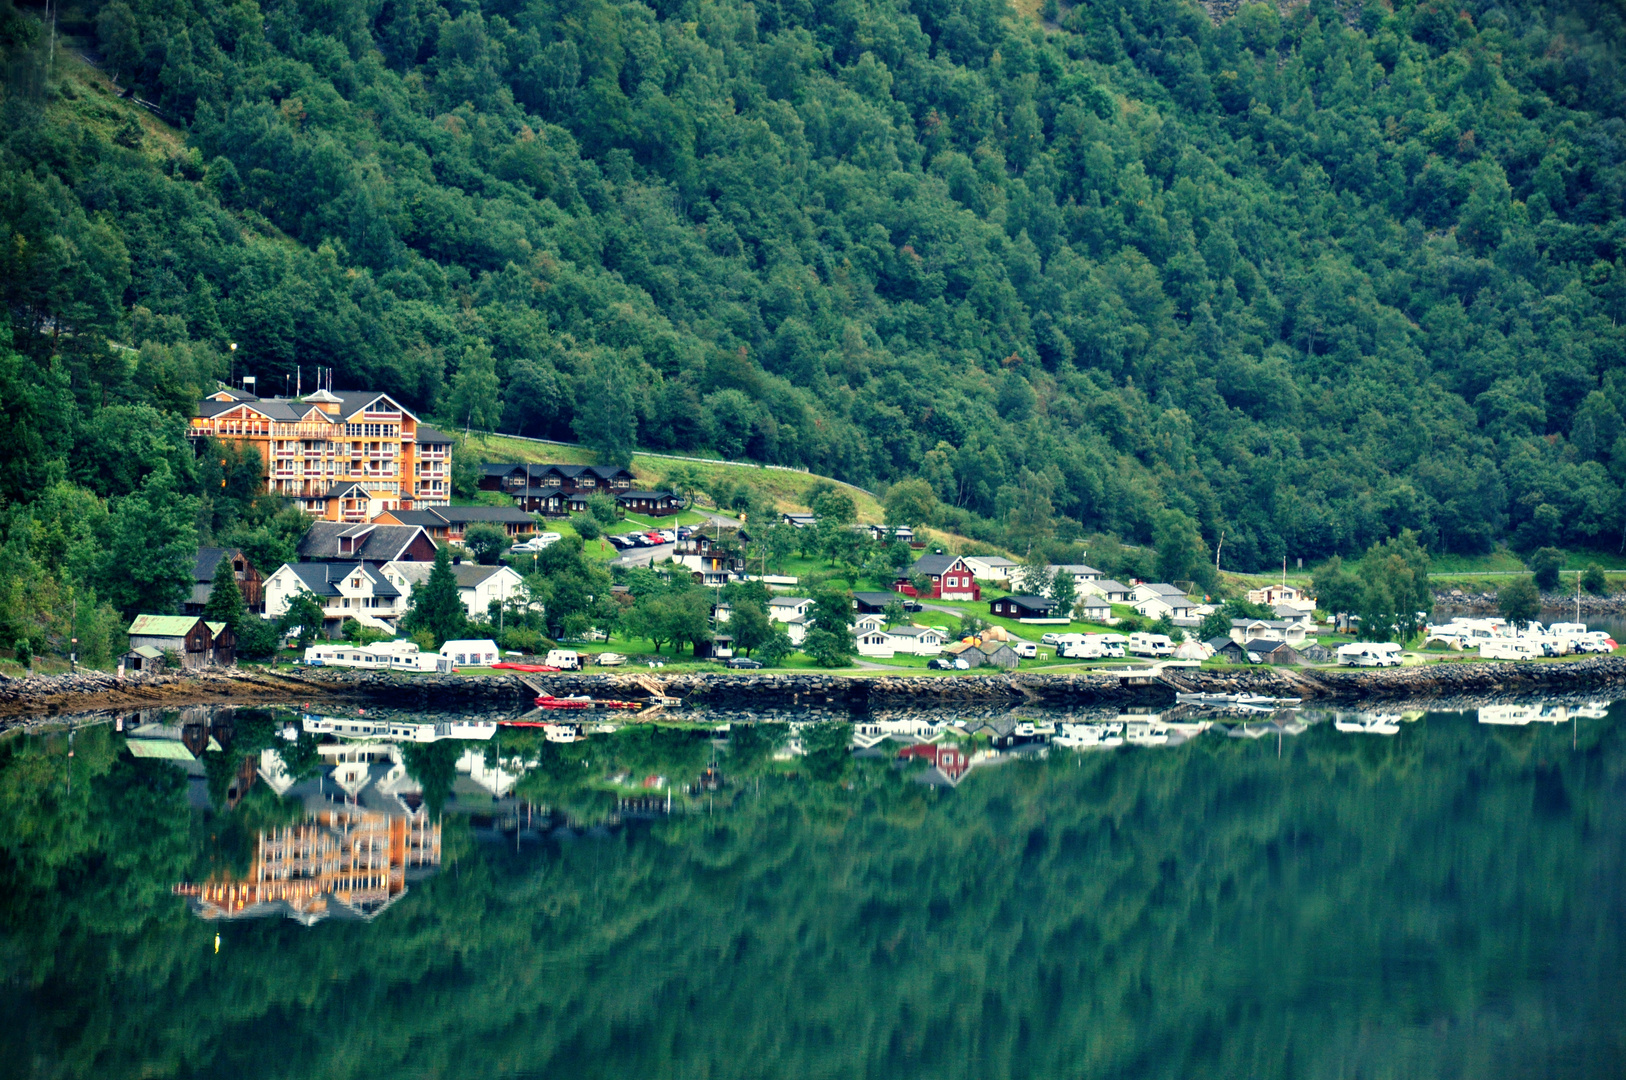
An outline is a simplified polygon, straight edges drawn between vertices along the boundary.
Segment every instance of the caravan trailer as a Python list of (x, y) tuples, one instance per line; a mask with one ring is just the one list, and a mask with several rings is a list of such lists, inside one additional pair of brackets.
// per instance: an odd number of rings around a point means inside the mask
[(1340, 646), (1337, 651), (1338, 662), (1345, 666), (1365, 666), (1370, 667), (1399, 666), (1401, 662), (1401, 645), (1385, 642), (1358, 642)]

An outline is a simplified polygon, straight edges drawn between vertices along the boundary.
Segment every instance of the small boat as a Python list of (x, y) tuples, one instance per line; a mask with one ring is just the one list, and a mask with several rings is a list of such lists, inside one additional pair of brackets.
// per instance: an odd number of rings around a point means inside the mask
[(501, 662), (490, 665), (493, 669), (500, 669), (520, 671), (532, 673), (556, 673), (560, 671), (558, 667), (541, 664), (531, 664), (511, 662)]

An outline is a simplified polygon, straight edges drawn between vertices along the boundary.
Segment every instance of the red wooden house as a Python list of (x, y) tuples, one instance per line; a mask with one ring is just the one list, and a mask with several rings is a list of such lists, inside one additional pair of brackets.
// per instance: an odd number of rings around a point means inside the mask
[(907, 575), (899, 578), (894, 582), (893, 590), (913, 597), (919, 595), (912, 583), (913, 578), (924, 575), (930, 578), (932, 584), (930, 598), (937, 599), (979, 601), (980, 590), (972, 570), (960, 556), (928, 553), (914, 563)]

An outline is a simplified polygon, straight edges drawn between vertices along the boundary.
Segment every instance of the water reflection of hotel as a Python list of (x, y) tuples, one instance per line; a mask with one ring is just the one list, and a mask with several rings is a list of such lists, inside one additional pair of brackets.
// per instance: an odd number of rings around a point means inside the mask
[(295, 783), (286, 775), (280, 758), (271, 750), (260, 755), (259, 777), (284, 797), (304, 800), (305, 821), (261, 832), (249, 870), (241, 876), (215, 876), (204, 882), (178, 884), (173, 891), (190, 898), (194, 912), (206, 919), (239, 919), (284, 915), (308, 925), (326, 918), (371, 919), (407, 892), (410, 883), (434, 873), (441, 860), (441, 826), (431, 820), (421, 804), (421, 792), (393, 747), (342, 745), (321, 746), (324, 765), (317, 776)]

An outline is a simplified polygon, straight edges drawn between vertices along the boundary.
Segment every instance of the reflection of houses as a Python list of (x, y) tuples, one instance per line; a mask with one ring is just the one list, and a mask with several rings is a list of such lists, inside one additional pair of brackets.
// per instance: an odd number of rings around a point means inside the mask
[(929, 762), (931, 767), (917, 777), (919, 781), (934, 786), (957, 786), (970, 769), (971, 763), (967, 754), (960, 746), (951, 744), (943, 745), (922, 743), (906, 747), (899, 751), (898, 758), (903, 761), (922, 760)]
[(173, 890), (191, 899), (194, 912), (205, 919), (234, 919), (284, 915), (309, 925), (328, 917), (371, 920), (407, 891), (408, 881), (438, 867), (441, 857), (441, 830), (423, 809), (390, 814), (345, 801), (312, 806), (304, 822), (261, 832), (251, 864), (243, 876), (218, 876), (201, 883), (180, 883)]

